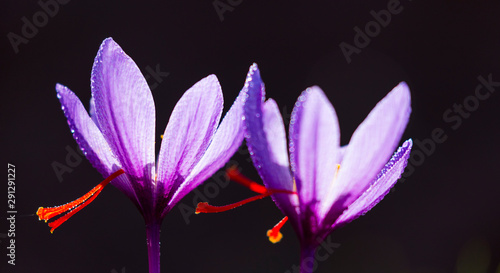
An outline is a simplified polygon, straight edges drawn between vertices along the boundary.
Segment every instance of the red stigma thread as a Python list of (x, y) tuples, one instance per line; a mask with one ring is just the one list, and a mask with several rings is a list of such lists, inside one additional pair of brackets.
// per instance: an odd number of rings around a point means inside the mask
[(267, 231), (267, 235), (269, 238), (270, 242), (271, 242), (274, 244), (280, 242), (283, 236), (280, 230), (286, 222), (287, 222), (288, 218), (286, 215), (283, 219), (270, 230)]
[(255, 182), (244, 176), (237, 171), (236, 167), (232, 167), (225, 171), (230, 180), (234, 181), (246, 187), (255, 192), (260, 194), (232, 204), (224, 206), (214, 206), (210, 205), (206, 202), (202, 202), (198, 203), (196, 210), (196, 214), (203, 213), (215, 213), (227, 211), (251, 202), (264, 198), (276, 193), (295, 194), (297, 193), (293, 191), (274, 189), (269, 189)]
[(255, 182), (244, 176), (239, 172), (235, 166), (232, 167), (226, 170), (226, 174), (230, 180), (238, 183), (244, 186), (257, 193), (262, 194), (266, 193), (267, 192), (267, 188)]
[(39, 216), (39, 220), (45, 220), (45, 223), (52, 218), (61, 214), (68, 212), (68, 213), (54, 221), (48, 224), (51, 228), (50, 232), (53, 233), (53, 231), (72, 216), (89, 204), (101, 193), (102, 189), (114, 179), (125, 172), (122, 168), (112, 174), (100, 183), (87, 193), (81, 197), (73, 201), (63, 205), (54, 207), (45, 208), (41, 207), (37, 210), (36, 214)]

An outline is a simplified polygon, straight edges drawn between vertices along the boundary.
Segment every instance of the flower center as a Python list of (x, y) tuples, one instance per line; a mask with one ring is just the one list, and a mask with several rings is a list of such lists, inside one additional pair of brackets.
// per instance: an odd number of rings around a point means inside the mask
[(54, 217), (62, 214), (68, 212), (68, 213), (62, 216), (56, 220), (47, 225), (51, 228), (50, 232), (53, 233), (53, 231), (72, 216), (89, 204), (101, 193), (102, 189), (114, 179), (125, 172), (122, 168), (112, 174), (87, 193), (81, 197), (73, 201), (63, 205), (54, 207), (45, 208), (41, 207), (37, 210), (36, 214), (39, 216), (39, 220), (43, 220), (47, 221)]

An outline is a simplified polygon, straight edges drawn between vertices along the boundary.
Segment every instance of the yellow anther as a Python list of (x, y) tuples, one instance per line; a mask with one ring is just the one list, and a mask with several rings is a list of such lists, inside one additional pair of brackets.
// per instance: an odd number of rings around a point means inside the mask
[(282, 220), (271, 229), (267, 231), (267, 236), (269, 237), (269, 241), (273, 243), (274, 244), (280, 242), (283, 237), (282, 232), (281, 234), (280, 230), (286, 222), (287, 222), (288, 218), (286, 215)]
[(340, 164), (338, 164), (337, 163), (335, 172), (334, 176), (333, 181), (334, 183), (337, 179), (340, 168)]
[(280, 242), (283, 236), (281, 232), (278, 231), (277, 233), (272, 230), (268, 230), (267, 233), (268, 238), (269, 236), (269, 241), (274, 244)]

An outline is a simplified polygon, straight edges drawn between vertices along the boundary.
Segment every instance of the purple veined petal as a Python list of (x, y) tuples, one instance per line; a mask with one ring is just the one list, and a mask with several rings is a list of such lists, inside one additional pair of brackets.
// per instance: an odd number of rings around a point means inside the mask
[[(288, 161), (288, 155), (286, 149), (286, 135), (282, 118), (276, 103), (272, 99), (264, 104), (265, 94), (265, 87), (260, 77), (260, 73), (256, 64), (250, 67), (244, 89), (246, 89), (248, 94), (244, 105), (245, 125), (245, 135), (247, 144), (251, 157), (256, 168), (266, 187), (273, 189), (293, 190), (293, 182)], [(301, 227), (298, 217), (298, 200), (296, 195), (280, 194), (275, 194), (273, 198), (278, 207), (290, 218), (290, 221), (299, 232)]]
[(202, 183), (209, 178), (227, 162), (237, 150), (243, 141), (243, 105), (246, 93), (242, 90), (229, 110), (226, 114), (216, 131), (206, 151), (185, 180), (180, 185), (169, 202), (167, 207), (163, 213), (164, 215), (171, 209), (187, 194)]
[(95, 100), (95, 114), (101, 131), (114, 153), (122, 165), (127, 174), (144, 187), (150, 187), (148, 181), (153, 181), (155, 161), (154, 151), (155, 133), (155, 108), (151, 92), (147, 83), (137, 66), (131, 58), (123, 52), (119, 45), (109, 38), (102, 43), (94, 62), (91, 79), (92, 96)]
[(171, 189), (176, 189), (180, 183), (182, 183), (189, 173), (205, 152), (218, 126), (223, 108), (223, 100), (222, 91), (218, 81), (215, 75), (211, 75), (198, 82), (188, 90), (184, 94), (175, 106), (165, 130), (159, 154), (158, 165), (157, 180), (162, 187), (158, 189), (160, 195), (168, 194), (172, 195)]
[(337, 228), (350, 222), (363, 215), (370, 210), (388, 194), (390, 190), (398, 180), (406, 167), (412, 146), (412, 140), (410, 139), (403, 143), (394, 154), (390, 161), (386, 164), (372, 184), (359, 198), (350, 205), (336, 221), (332, 227), (333, 228)]
[(318, 215), (319, 209), (324, 203), (321, 202), (325, 197), (335, 180), (338, 168), (337, 167), (341, 160), (340, 133), (337, 116), (333, 107), (323, 92), (319, 87), (314, 86), (303, 92), (296, 103), (291, 117), (290, 128), (290, 160), (292, 167), (292, 171), (295, 179), (300, 200), (301, 210), (313, 225), (314, 226), (322, 221), (322, 215)]
[[(286, 135), (282, 117), (276, 102), (272, 99), (268, 99), (264, 104), (262, 111), (263, 129), (264, 130), (268, 146), (269, 156), (267, 159), (267, 164), (271, 164), (277, 168), (281, 169), (284, 174), (281, 179), (271, 180), (267, 181), (263, 180), (266, 187), (272, 189), (280, 189), (294, 191), (293, 181), (288, 180), (289, 178), (289, 162), (286, 139)], [(292, 222), (298, 221), (297, 217), (299, 204), (299, 199), (298, 195), (286, 194), (273, 194), (272, 198), (285, 215), (289, 216)], [(299, 223), (293, 225), (299, 228)]]
[(356, 130), (352, 136), (344, 155), (340, 168), (337, 180), (333, 185), (332, 190), (328, 193), (324, 209), (330, 207), (329, 211), (324, 213), (337, 217), (369, 187), (371, 183), (378, 173), (389, 160), (401, 137), (408, 121), (411, 110), (410, 101), (411, 103), (409, 87), (403, 82), (397, 86), (384, 98), (380, 101)]
[(90, 117), (94, 122), (97, 126), (98, 128), (99, 126), (96, 115), (95, 110), (95, 99), (92, 97), (91, 96), (90, 102), (89, 113)]
[[(94, 168), (98, 170), (104, 177), (107, 177), (117, 170), (121, 169), (121, 165), (112, 152), (110, 147), (100, 131), (92, 120), (79, 99), (73, 92), (63, 85), (57, 84), (56, 87), (57, 95), (61, 103), (65, 115), (74, 138), (85, 155)], [(113, 180), (111, 183), (126, 195), (137, 205), (138, 203), (135, 193), (127, 176), (121, 175)]]

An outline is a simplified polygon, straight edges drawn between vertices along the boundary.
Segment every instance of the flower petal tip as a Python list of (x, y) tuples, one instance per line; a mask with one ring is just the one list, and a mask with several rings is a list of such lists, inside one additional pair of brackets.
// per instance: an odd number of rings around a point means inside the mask
[(107, 37), (109, 38), (104, 39), (102, 43), (101, 42), (100, 50), (112, 47), (119, 47), (119, 45), (114, 41), (112, 37)]
[[(61, 84), (57, 83), (55, 87), (57, 97), (62, 103), (62, 101), (66, 95), (73, 93), (72, 92), (68, 87)], [(64, 106), (62, 106), (63, 111), (64, 110)]]
[(404, 142), (402, 146), (405, 148), (409, 148), (411, 149), (413, 145), (413, 141), (412, 138), (410, 138)]
[(66, 88), (67, 87), (59, 83), (56, 83), (55, 87), (56, 91), (57, 92), (62, 89)]
[(69, 88), (66, 86), (59, 83), (56, 83), (55, 89), (57, 94), (59, 98), (59, 94), (68, 92)]
[(396, 87), (395, 86), (391, 92), (392, 93), (397, 93), (400, 98), (402, 101), (405, 100), (409, 102), (411, 102), (411, 98), (410, 89), (406, 82), (402, 81)]
[(253, 63), (250, 67), (248, 72), (247, 75), (245, 85), (246, 87), (249, 83), (250, 85), (254, 82), (258, 82), (257, 83), (263, 84), (261, 78), (259, 69), (256, 63)]
[(249, 73), (250, 71), (254, 72), (252, 71), (257, 71), (257, 72), (259, 71), (257, 63), (252, 63), (252, 64), (249, 69)]

